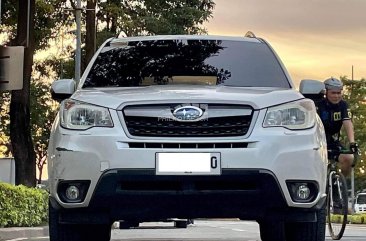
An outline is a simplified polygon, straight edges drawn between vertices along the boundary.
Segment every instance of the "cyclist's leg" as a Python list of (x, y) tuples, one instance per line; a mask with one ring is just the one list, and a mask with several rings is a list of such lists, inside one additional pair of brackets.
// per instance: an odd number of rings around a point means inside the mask
[(351, 174), (353, 161), (354, 158), (352, 154), (341, 154), (339, 157), (339, 165), (341, 169), (342, 174), (346, 177), (347, 177)]
[[(353, 161), (354, 160), (354, 156), (351, 154), (340, 154), (338, 158), (339, 166), (343, 175), (346, 177), (347, 177), (351, 174)], [(346, 150), (346, 148), (345, 148), (339, 143), (341, 150)]]

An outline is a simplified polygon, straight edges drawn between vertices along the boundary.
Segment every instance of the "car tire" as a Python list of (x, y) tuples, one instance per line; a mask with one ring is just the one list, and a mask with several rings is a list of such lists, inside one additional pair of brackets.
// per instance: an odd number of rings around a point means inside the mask
[(262, 241), (283, 241), (285, 240), (285, 236), (284, 223), (280, 221), (274, 220), (275, 221), (269, 220), (260, 220), (262, 221), (258, 221), (260, 230), (260, 236)]
[(179, 221), (174, 221), (174, 227), (179, 228), (187, 228), (187, 221), (185, 220), (177, 220)]
[(324, 206), (323, 208), (317, 211), (317, 222), (299, 222), (287, 223), (285, 228), (286, 236), (286, 240), (289, 241), (325, 241), (326, 214), (326, 210)]
[(119, 221), (119, 229), (129, 229), (133, 227), (134, 228), (139, 227), (139, 222), (135, 221)]
[(90, 225), (86, 224), (60, 224), (59, 219), (60, 211), (52, 207), (52, 206), (49, 202), (49, 233), (50, 241), (88, 241), (92, 240), (105, 241), (109, 241), (111, 237), (111, 225), (105, 224), (94, 224)]

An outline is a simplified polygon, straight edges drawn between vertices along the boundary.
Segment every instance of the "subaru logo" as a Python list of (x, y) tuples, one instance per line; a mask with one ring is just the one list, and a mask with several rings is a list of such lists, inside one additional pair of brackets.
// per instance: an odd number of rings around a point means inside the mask
[(180, 121), (186, 121), (195, 120), (199, 118), (203, 115), (203, 110), (197, 107), (193, 106), (182, 106), (184, 107), (180, 107), (174, 110), (173, 115), (175, 117)]

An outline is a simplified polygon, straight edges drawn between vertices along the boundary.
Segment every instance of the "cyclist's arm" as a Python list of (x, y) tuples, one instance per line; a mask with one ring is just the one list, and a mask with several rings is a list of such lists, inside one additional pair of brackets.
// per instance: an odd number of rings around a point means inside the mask
[(350, 143), (355, 142), (354, 137), (354, 129), (352, 121), (349, 119), (345, 120), (343, 120), (343, 125), (346, 132), (346, 133), (348, 140)]

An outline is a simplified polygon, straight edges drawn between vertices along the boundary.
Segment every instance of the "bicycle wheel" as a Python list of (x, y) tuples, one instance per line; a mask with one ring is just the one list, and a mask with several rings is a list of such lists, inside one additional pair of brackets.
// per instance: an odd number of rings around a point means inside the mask
[(348, 207), (348, 203), (347, 186), (345, 178), (342, 173), (334, 173), (331, 177), (331, 184), (329, 187), (328, 197), (327, 204), (327, 217), (329, 233), (333, 240), (338, 240), (342, 238), (346, 225), (347, 221)]

